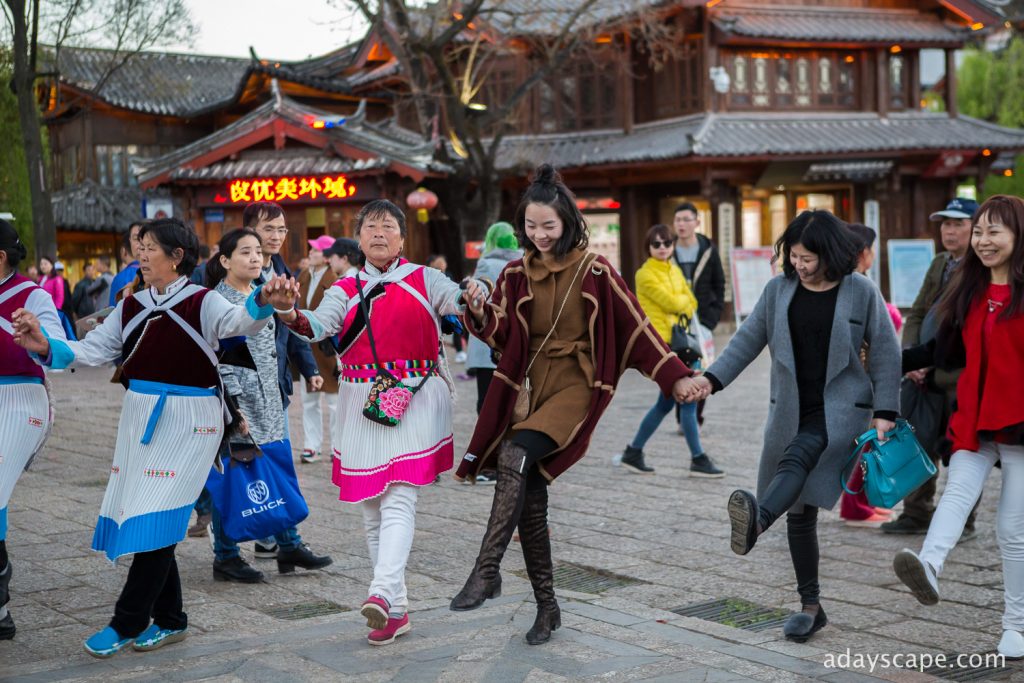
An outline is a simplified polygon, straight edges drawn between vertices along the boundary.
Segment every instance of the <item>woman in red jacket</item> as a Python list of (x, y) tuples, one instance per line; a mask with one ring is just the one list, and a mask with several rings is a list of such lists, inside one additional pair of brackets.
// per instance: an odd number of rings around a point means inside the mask
[(937, 578), (950, 551), (959, 539), (968, 516), (979, 497), (992, 467), (999, 463), (1002, 469), (1002, 489), (997, 516), (997, 536), (1003, 560), (1004, 588), (1003, 634), (997, 651), (1009, 659), (1024, 658), (1024, 452), (1024, 300), (1024, 199), (995, 195), (979, 208), (973, 223), (971, 246), (940, 304), (941, 330), (933, 343), (904, 351), (904, 372), (933, 365), (947, 369), (965, 368), (958, 383), (956, 408), (948, 426), (953, 448), (946, 488), (933, 517), (920, 554), (904, 548), (894, 558), (894, 571), (923, 605), (934, 605), (940, 600)]

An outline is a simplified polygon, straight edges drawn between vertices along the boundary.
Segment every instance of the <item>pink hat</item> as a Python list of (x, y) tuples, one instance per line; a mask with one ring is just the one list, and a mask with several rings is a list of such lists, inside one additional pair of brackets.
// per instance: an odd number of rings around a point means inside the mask
[(313, 240), (307, 240), (307, 241), (311, 248), (319, 251), (323, 251), (332, 246), (336, 239), (327, 235), (323, 235)]

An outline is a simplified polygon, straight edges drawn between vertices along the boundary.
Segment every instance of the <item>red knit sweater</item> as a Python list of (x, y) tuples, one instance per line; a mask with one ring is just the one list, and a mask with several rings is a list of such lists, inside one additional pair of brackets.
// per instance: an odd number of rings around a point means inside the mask
[(957, 406), (949, 424), (949, 434), (954, 450), (978, 451), (979, 447), (979, 433), (986, 438), (1002, 441), (1024, 423), (1024, 347), (1024, 315), (1005, 320), (1000, 317), (1011, 299), (1009, 285), (990, 285), (985, 295), (979, 297), (968, 313), (962, 335), (966, 353), (966, 366), (960, 378), (957, 389)]

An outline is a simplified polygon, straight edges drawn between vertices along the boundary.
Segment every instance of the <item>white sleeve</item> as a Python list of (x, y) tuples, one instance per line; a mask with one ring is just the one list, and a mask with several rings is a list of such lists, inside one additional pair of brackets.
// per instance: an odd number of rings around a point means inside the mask
[(300, 311), (308, 319), (313, 336), (307, 337), (289, 328), (291, 332), (301, 339), (312, 342), (321, 340), (336, 334), (342, 329), (351, 299), (342, 287), (332, 286), (325, 293), (320, 304), (315, 311), (304, 310)]
[(50, 339), (50, 358), (43, 364), (54, 369), (83, 366), (100, 366), (120, 360), (123, 348), (122, 333), (122, 319), (123, 299), (100, 325), (93, 329), (80, 341), (67, 341), (61, 328), (59, 339), (49, 334), (49, 328), (44, 327)]
[(259, 332), (267, 323), (274, 312), (270, 305), (258, 306), (256, 302), (260, 288), (256, 288), (250, 295), (244, 305), (234, 305), (216, 291), (209, 291), (203, 299), (200, 315), (203, 335), (213, 348), (218, 348), (218, 340), (238, 336), (250, 336)]
[(439, 316), (452, 315), (460, 315), (466, 310), (461, 300), (462, 291), (459, 284), (451, 280), (439, 270), (432, 268), (423, 268), (425, 286), (429, 302)]
[(64, 329), (57, 312), (53, 299), (46, 291), (37, 288), (32, 291), (27, 298), (25, 304), (25, 309), (35, 315), (48, 338), (67, 341)]

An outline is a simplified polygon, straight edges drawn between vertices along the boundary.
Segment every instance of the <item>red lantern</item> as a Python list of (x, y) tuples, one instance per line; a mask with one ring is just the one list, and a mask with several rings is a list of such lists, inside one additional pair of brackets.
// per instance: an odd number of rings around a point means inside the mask
[(439, 201), (437, 195), (431, 191), (419, 186), (418, 189), (410, 193), (406, 200), (409, 207), (416, 210), (417, 220), (422, 223), (426, 223), (429, 217), (428, 211), (436, 207)]

